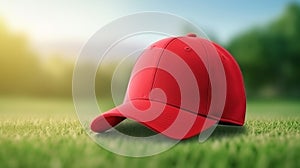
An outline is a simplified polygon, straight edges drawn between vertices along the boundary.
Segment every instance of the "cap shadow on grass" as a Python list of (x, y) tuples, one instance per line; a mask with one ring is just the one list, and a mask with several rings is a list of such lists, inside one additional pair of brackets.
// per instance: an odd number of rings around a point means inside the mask
[[(126, 120), (121, 123), (117, 126), (114, 128), (118, 131), (129, 136), (138, 137), (146, 137), (155, 135), (158, 134), (149, 128), (137, 122), (130, 120)], [(218, 125), (214, 128), (214, 127), (210, 129), (215, 129), (213, 130), (212, 134), (211, 131), (212, 130), (208, 130), (201, 133), (201, 134), (205, 136), (209, 136), (209, 138), (219, 139), (228, 137), (237, 136), (245, 133), (247, 129), (245, 126), (236, 126), (222, 125)], [(118, 135), (112, 132), (108, 131), (109, 132), (101, 133), (108, 137), (116, 138), (119, 136)], [(198, 136), (194, 136), (194, 137), (181, 141), (184, 142), (198, 141), (199, 137)], [(211, 133), (210, 137), (209, 135)], [(207, 135), (204, 134), (209, 134)]]
[(158, 134), (149, 128), (137, 122), (127, 119), (119, 124), (113, 128), (101, 133), (97, 133), (96, 136), (97, 137), (116, 138), (121, 138), (120, 135), (121, 134), (122, 134), (133, 137), (147, 137), (152, 136)]
[[(211, 133), (212, 130), (207, 130), (201, 133), (201, 134), (205, 136), (209, 136), (208, 139), (219, 139), (231, 137), (238, 136), (243, 134), (246, 133), (247, 129), (245, 126), (241, 126), (225, 125), (217, 125), (215, 128), (213, 127), (209, 129), (213, 129), (215, 130)], [(188, 139), (182, 141), (183, 143), (188, 142), (199, 141), (199, 135), (198, 135)]]
[(119, 124), (116, 128), (120, 132), (130, 136), (141, 137), (154, 136), (152, 135), (158, 134), (149, 128), (137, 122), (127, 119), (126, 121)]

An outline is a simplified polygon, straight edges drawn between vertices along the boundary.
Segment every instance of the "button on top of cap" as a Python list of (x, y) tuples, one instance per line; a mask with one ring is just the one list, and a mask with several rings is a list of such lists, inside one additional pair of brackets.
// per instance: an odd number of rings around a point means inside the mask
[(193, 33), (190, 33), (185, 36), (192, 37), (197, 37), (197, 35)]

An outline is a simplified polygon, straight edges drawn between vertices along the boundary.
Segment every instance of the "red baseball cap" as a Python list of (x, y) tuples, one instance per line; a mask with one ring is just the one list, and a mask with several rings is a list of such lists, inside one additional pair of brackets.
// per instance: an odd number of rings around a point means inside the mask
[[(161, 134), (174, 139), (185, 139), (196, 135), (204, 131), (218, 123), (222, 124), (242, 126), (244, 124), (246, 107), (246, 98), (242, 74), (237, 63), (229, 52), (216, 43), (198, 37), (194, 34), (188, 34), (187, 36), (173, 37), (163, 39), (154, 43), (143, 52), (137, 61), (132, 71), (125, 98), (122, 104), (102, 114), (94, 119), (91, 124), (91, 130), (98, 133), (105, 131), (117, 125), (126, 118), (134, 120)], [(218, 88), (213, 88), (212, 78), (218, 79), (214, 81)], [(218, 98), (223, 100), (216, 103), (211, 102)], [(215, 69), (221, 69), (222, 71), (219, 72)], [(223, 74), (225, 79), (221, 80)]]

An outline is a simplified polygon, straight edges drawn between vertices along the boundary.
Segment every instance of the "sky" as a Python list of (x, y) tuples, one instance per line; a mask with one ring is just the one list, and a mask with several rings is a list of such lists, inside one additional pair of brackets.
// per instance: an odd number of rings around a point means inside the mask
[(231, 0), (214, 0), (208, 1), (196, 0), (192, 1), (174, 0), (147, 0), (111, 0), (107, 1), (101, 0), (85, 0), (75, 0), (54, 0), (50, 1), (42, 0), (0, 0), (0, 17), (13, 31), (25, 33), (33, 45), (42, 52), (46, 53), (51, 53), (60, 52), (67, 55), (73, 55), (79, 52), (82, 45), (98, 30), (103, 26), (120, 17), (138, 12), (151, 11), (168, 12), (186, 18), (209, 34), (211, 34), (220, 41), (226, 43), (236, 34), (256, 25), (263, 25), (280, 14), (288, 3), (300, 0), (253, 0), (249, 1)]

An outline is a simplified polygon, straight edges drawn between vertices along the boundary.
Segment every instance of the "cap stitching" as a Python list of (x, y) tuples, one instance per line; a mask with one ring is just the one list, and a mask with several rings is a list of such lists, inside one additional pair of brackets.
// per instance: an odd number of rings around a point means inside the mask
[[(200, 57), (200, 61), (202, 61), (204, 65), (208, 75), (208, 79), (207, 83), (208, 89), (206, 90), (207, 92), (206, 102), (210, 103), (205, 105), (207, 106), (205, 107), (207, 112), (209, 112), (209, 108), (211, 104), (211, 100), (210, 102), (209, 100), (211, 96), (211, 92), (209, 92), (209, 90), (211, 91), (211, 89), (209, 89), (211, 86), (210, 82), (209, 69), (210, 68), (209, 61), (206, 62), (208, 63), (206, 68), (205, 64), (201, 58)], [(199, 58), (200, 56), (196, 53), (198, 52), (196, 52), (192, 49)], [(183, 40), (182, 42), (188, 46), (190, 45), (186, 44)], [(179, 38), (183, 38), (185, 37), (181, 37)], [(206, 49), (205, 52), (207, 53)], [(203, 47), (205, 47), (204, 45)], [(198, 84), (198, 81), (197, 82)]]
[[(151, 91), (153, 89), (156, 76), (158, 69), (159, 68), (156, 68), (155, 72), (154, 72), (152, 84), (150, 88)], [(176, 39), (178, 38), (175, 37), (169, 41), (166, 45), (164, 45), (166, 46), (161, 49), (166, 49), (169, 45), (169, 44), (175, 40)], [(158, 60), (156, 67), (157, 67), (159, 66), (161, 58), (165, 51), (163, 50)]]
[(175, 105), (164, 102), (157, 100), (152, 99), (140, 98), (134, 98), (136, 99), (132, 99), (129, 101), (140, 100), (145, 100), (152, 101), (160, 103), (163, 103), (173, 107), (181, 109), (186, 111), (187, 112), (197, 115), (211, 119), (216, 120), (222, 121), (233, 122), (230, 124), (242, 124), (242, 123), (236, 120), (224, 118), (220, 118), (220, 120), (218, 119), (219, 117), (214, 116), (210, 116), (202, 114), (196, 113), (190, 110), (180, 107), (179, 107)]

